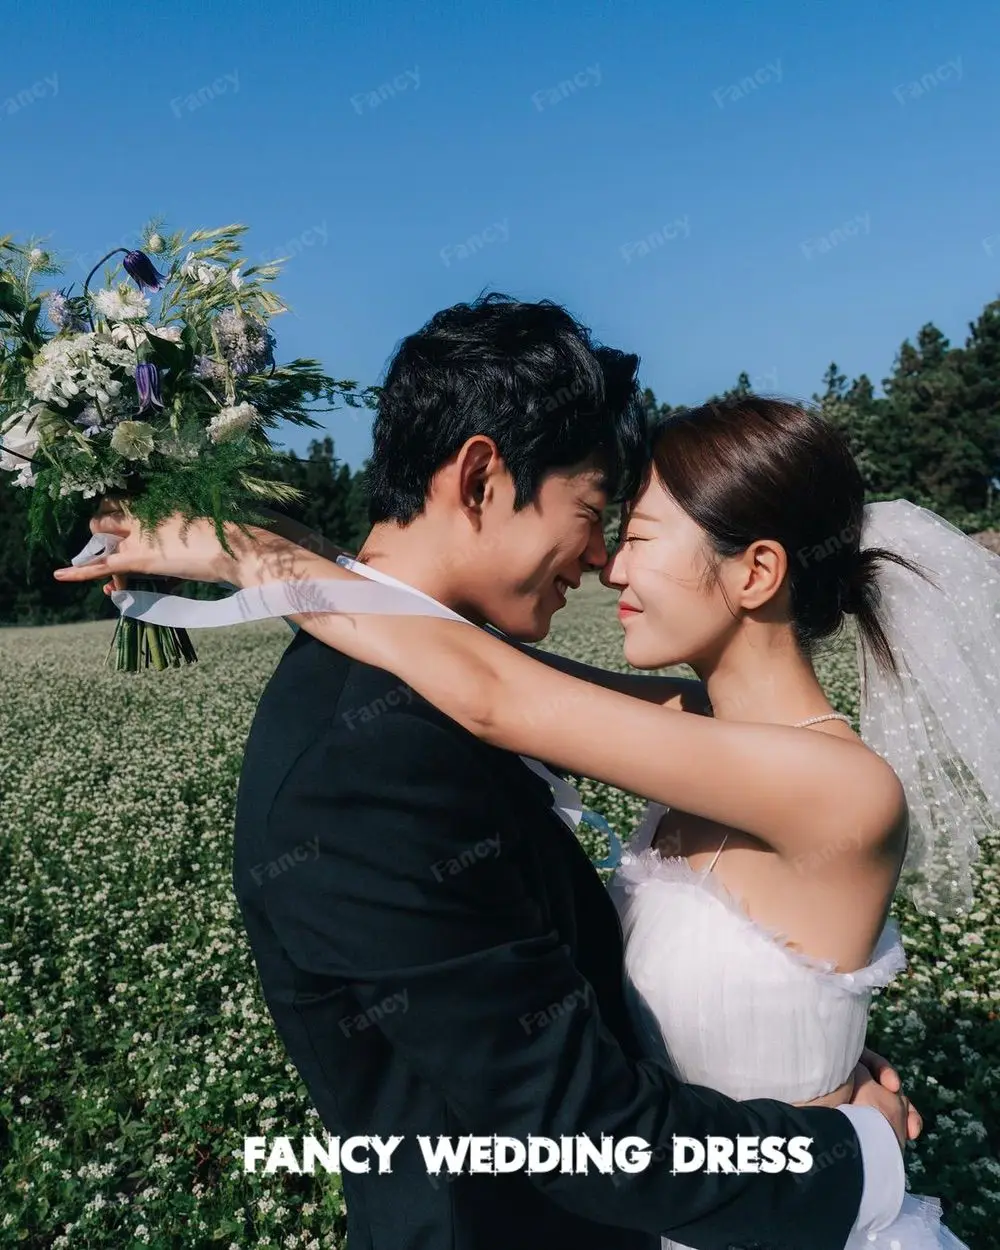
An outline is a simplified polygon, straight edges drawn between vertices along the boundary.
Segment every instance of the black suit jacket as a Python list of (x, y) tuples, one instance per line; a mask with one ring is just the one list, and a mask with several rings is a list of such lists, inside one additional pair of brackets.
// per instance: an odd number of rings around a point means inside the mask
[[(249, 737), (238, 796), (233, 880), (268, 1007), (284, 1044), (330, 1134), (404, 1135), (390, 1174), (343, 1172), (351, 1250), (658, 1250), (657, 1233), (705, 1250), (755, 1246), (840, 1250), (857, 1215), (863, 1178), (857, 1139), (847, 1118), (833, 1109), (797, 1109), (768, 1100), (739, 1103), (706, 1088), (681, 1084), (664, 1066), (642, 1058), (625, 1006), (621, 926), (606, 890), (574, 835), (553, 809), (551, 791), (518, 757), (481, 743), (384, 670), (358, 664), (301, 632), (294, 638), (262, 696)], [(550, 1171), (430, 1177), (416, 1143), (417, 1134), (535, 1136), (639, 1136), (657, 1151), (644, 1172), (578, 1175)], [(809, 1174), (671, 1174), (672, 1135), (809, 1136), (815, 1162)], [(277, 1131), (301, 1138), (306, 1126), (285, 1124)]]

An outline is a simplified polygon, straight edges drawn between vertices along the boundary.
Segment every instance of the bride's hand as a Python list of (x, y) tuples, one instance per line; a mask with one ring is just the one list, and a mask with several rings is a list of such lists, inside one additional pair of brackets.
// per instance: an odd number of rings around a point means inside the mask
[(894, 1091), (877, 1081), (865, 1064), (859, 1061), (854, 1074), (854, 1090), (849, 1100), (851, 1105), (873, 1107), (883, 1114), (895, 1132), (900, 1147), (903, 1151), (911, 1134), (911, 1109), (908, 1098), (899, 1090)]
[[(864, 1069), (876, 1083), (884, 1089), (902, 1096), (902, 1083), (898, 1073), (887, 1060), (869, 1047), (865, 1047), (861, 1055), (855, 1074), (855, 1089), (859, 1083), (858, 1069)], [(922, 1117), (914, 1105), (906, 1098), (908, 1108), (907, 1123), (907, 1138), (912, 1141), (918, 1139), (923, 1127)], [(863, 1072), (859, 1081), (863, 1083)]]
[[(55, 570), (54, 577), (65, 582), (86, 581), (113, 576), (116, 580), (123, 575), (136, 574), (215, 583), (226, 582), (239, 585), (240, 557), (252, 543), (236, 526), (227, 526), (227, 537), (237, 559), (228, 556), (220, 544), (211, 518), (202, 518), (186, 523), (180, 512), (170, 516), (152, 531), (143, 532), (137, 519), (120, 505), (105, 501), (90, 523), (91, 534), (111, 534), (120, 540), (117, 550), (89, 563)], [(291, 543), (264, 530), (249, 527), (254, 541), (273, 547)]]

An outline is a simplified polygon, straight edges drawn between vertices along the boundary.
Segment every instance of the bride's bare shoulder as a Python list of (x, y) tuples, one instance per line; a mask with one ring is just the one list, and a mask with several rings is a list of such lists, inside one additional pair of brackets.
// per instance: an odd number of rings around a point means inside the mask
[[(830, 798), (831, 809), (849, 818), (857, 834), (856, 844), (863, 853), (895, 854), (904, 847), (908, 826), (908, 811), (904, 788), (892, 767), (858, 737), (828, 734), (832, 750), (841, 750), (840, 766), (833, 777), (831, 773)], [(843, 743), (851, 747), (848, 753), (843, 752)]]

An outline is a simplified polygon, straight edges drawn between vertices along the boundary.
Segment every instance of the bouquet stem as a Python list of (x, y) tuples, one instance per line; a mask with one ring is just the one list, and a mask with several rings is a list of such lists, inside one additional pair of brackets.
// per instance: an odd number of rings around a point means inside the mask
[[(115, 671), (134, 673), (150, 668), (159, 671), (196, 662), (197, 655), (186, 629), (155, 625), (122, 615), (118, 621), (108, 657), (109, 663), (113, 652)], [(157, 590), (156, 578), (135, 579), (135, 589)]]

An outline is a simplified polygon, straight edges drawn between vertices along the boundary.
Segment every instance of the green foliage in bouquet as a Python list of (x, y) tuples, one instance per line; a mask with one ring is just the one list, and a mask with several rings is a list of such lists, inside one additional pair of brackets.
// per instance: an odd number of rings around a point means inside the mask
[(0, 239), (0, 468), (17, 474), (17, 484), (31, 489), (30, 542), (52, 549), (62, 530), (69, 495), (127, 497), (132, 513), (150, 529), (171, 513), (212, 517), (224, 543), (223, 523), (263, 524), (259, 506), (293, 503), (301, 494), (268, 470), (277, 457), (267, 433), (282, 422), (320, 428), (312, 413), (332, 410), (338, 403), (371, 406), (373, 392), (327, 375), (312, 358), (277, 364), (270, 320), (287, 309), (271, 288), (281, 262), (248, 266), (240, 251), (241, 224), (166, 236), (154, 222), (143, 233), (144, 250), (116, 249), (103, 259), (111, 263), (98, 290), (89, 289), (97, 265), (79, 294), (42, 289), (42, 280), (60, 270), (42, 247)]

